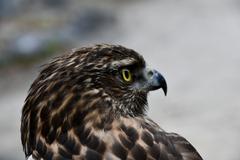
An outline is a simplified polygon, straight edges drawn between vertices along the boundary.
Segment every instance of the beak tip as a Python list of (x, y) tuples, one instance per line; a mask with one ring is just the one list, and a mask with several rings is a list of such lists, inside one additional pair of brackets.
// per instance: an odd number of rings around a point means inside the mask
[(167, 96), (167, 88), (165, 89), (163, 89), (164, 95)]
[(165, 96), (167, 96), (167, 90), (168, 92), (166, 81), (162, 84), (164, 85), (161, 87), (163, 91)]

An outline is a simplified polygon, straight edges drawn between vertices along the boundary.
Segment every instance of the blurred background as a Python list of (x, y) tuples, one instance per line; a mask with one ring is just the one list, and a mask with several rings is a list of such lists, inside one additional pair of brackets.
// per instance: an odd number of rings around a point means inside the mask
[(47, 62), (53, 57), (76, 47), (87, 46), (98, 43), (107, 43), (120, 44), (133, 49), (142, 54), (150, 65), (160, 71), (167, 80), (169, 88), (168, 96), (164, 97), (162, 91), (155, 91), (149, 95), (149, 115), (167, 131), (179, 133), (189, 140), (206, 160), (240, 160), (240, 97), (239, 92), (240, 86), (240, 0), (149, 0), (88, 0), (84, 1), (78, 0), (0, 0), (0, 143), (0, 160), (24, 160), (20, 138), (20, 124), (21, 110), (29, 87), (37, 75), (41, 65)]

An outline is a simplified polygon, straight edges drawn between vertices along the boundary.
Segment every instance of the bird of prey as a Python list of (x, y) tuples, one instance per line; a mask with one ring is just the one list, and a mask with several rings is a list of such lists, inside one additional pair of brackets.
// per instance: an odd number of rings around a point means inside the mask
[(90, 47), (85, 47), (73, 50), (69, 53), (56, 58), (51, 62), (45, 65), (36, 79), (31, 86), (22, 111), (21, 126), (21, 139), (26, 159), (42, 160), (203, 160), (195, 149), (186, 139), (175, 133), (169, 133), (161, 128), (146, 115), (147, 104), (147, 96), (150, 91), (162, 88), (166, 95), (167, 92), (167, 85), (165, 80), (161, 74), (155, 70), (148, 68), (142, 56), (133, 50), (124, 47), (119, 45), (100, 44)]

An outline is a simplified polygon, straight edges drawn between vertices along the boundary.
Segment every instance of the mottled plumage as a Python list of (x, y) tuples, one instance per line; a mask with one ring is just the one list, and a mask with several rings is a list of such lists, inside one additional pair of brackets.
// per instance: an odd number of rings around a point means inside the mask
[(158, 72), (147, 68), (143, 57), (134, 51), (121, 46), (101, 44), (91, 47), (81, 48), (59, 57), (44, 66), (37, 79), (33, 82), (26, 100), (22, 111), (21, 136), (26, 158), (30, 157), (34, 159), (57, 160), (66, 160), (70, 159), (79, 160), (116, 160), (120, 159), (137, 160), (200, 160), (202, 159), (192, 145), (184, 138), (174, 133), (167, 133), (149, 118), (145, 113), (147, 105), (147, 95), (149, 91), (162, 88), (166, 94), (167, 89), (165, 80)]

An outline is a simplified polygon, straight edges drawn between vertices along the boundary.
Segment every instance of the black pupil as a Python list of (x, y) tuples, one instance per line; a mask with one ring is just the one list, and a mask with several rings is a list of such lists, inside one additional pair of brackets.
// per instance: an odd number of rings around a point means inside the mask
[(129, 72), (130, 71), (125, 70), (127, 71), (124, 71), (124, 72), (126, 79), (129, 79), (129, 75), (130, 77)]

